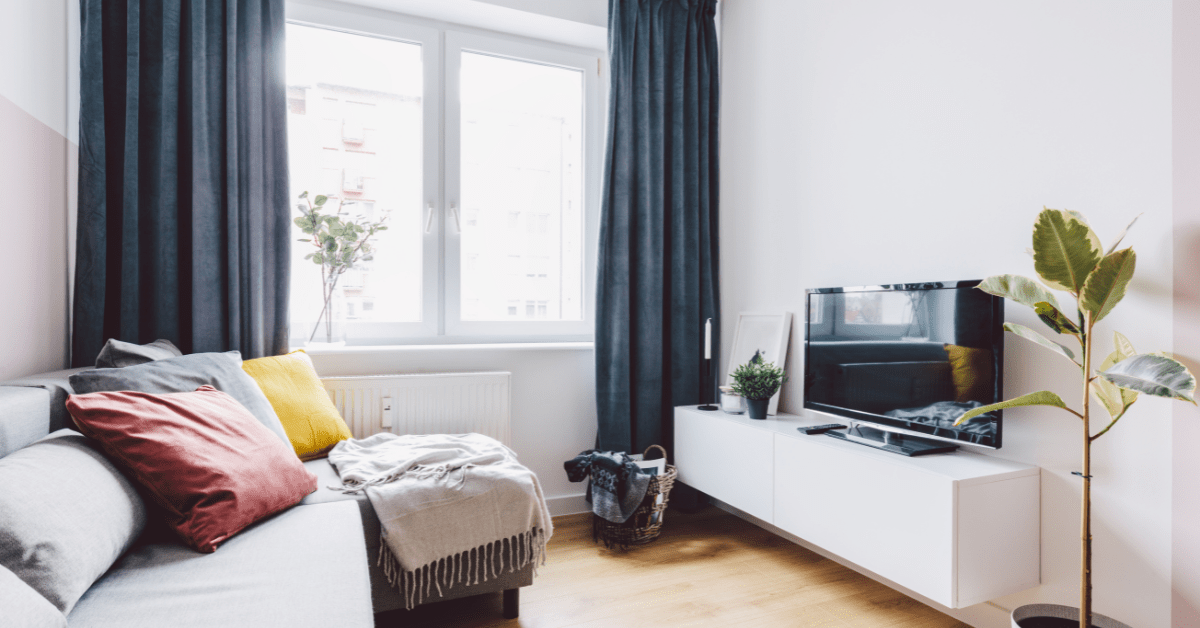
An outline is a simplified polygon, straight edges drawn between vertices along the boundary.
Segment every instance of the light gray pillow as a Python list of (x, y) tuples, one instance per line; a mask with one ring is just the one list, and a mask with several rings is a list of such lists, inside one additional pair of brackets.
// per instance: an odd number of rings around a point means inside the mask
[(192, 392), (201, 386), (208, 385), (228, 394), (240, 403), (265, 426), (273, 432), (286, 444), (291, 445), (278, 417), (257, 383), (242, 369), (240, 351), (221, 353), (198, 353), (115, 369), (98, 369), (80, 372), (69, 377), (70, 385), (77, 395), (98, 392), (129, 391), (161, 394), (180, 392)]
[(0, 607), (3, 620), (9, 625), (25, 628), (67, 628), (67, 623), (65, 616), (40, 594), (6, 568), (0, 566)]
[(139, 345), (114, 339), (109, 339), (99, 353), (95, 364), (95, 368), (122, 368), (159, 360), (182, 356), (182, 352), (167, 339), (159, 339), (143, 345)]
[(98, 578), (102, 576), (143, 530), (146, 520), (145, 504), (134, 485), (83, 436), (65, 428), (0, 460), (0, 563), (65, 615)]

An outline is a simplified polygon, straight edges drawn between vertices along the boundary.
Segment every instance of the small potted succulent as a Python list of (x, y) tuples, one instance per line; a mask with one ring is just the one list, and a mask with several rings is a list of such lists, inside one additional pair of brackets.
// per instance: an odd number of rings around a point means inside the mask
[(783, 369), (763, 360), (757, 351), (748, 363), (738, 366), (732, 376), (733, 382), (732, 391), (746, 400), (750, 418), (758, 420), (766, 420), (770, 399), (787, 379)]

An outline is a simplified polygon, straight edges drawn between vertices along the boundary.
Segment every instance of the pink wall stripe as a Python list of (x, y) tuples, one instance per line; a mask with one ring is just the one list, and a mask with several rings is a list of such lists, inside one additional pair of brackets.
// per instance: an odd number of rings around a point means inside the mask
[(3, 357), (0, 361), (0, 380), (65, 367), (67, 360), (67, 223), (66, 174), (68, 157), (75, 157), (76, 152), (66, 139), (6, 98), (0, 96), (0, 138), (3, 142), (0, 160), (0, 229), (4, 264), (0, 282), (0, 334), (4, 334)]
[[(1173, 0), (1173, 122), (1173, 352), (1195, 373), (1200, 373), (1200, 0)], [(1178, 628), (1200, 626), (1200, 450), (1200, 408), (1175, 402), (1172, 406), (1172, 626)]]

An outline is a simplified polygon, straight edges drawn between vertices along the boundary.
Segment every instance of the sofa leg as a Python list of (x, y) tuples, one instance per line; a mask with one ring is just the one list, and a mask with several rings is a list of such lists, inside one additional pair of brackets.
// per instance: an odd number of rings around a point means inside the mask
[(503, 591), (503, 619), (516, 619), (519, 615), (519, 588), (511, 588)]

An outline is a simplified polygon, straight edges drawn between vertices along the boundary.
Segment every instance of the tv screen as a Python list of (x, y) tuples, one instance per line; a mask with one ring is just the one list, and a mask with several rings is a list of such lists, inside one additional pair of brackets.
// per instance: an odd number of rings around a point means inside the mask
[(807, 290), (804, 390), (804, 408), (859, 422), (874, 424), (884, 429), (991, 448), (1001, 447), (1001, 412), (986, 413), (956, 428), (953, 423), (969, 409), (1002, 401), (1003, 343), (1003, 299), (976, 289), (978, 280)]

